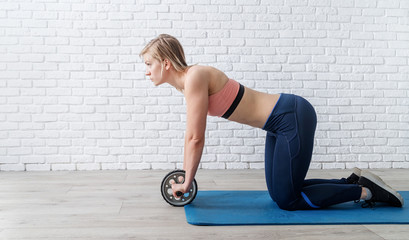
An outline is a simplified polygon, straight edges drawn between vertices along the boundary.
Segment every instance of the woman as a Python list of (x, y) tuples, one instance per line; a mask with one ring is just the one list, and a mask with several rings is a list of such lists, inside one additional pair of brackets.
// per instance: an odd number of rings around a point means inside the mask
[(385, 202), (393, 206), (401, 207), (403, 203), (402, 197), (378, 177), (370, 172), (354, 169), (354, 173), (347, 179), (334, 180), (315, 179), (305, 180), (311, 159), (316, 122), (316, 113), (310, 103), (301, 97), (289, 94), (267, 94), (252, 90), (227, 77), (223, 72), (212, 67), (195, 65), (189, 67), (186, 63), (183, 48), (177, 39), (167, 34), (162, 34), (150, 41), (140, 54), (143, 58), (147, 68), (146, 72), (155, 86), (168, 83), (184, 94), (187, 105), (187, 123), (185, 136), (183, 169), (186, 171), (184, 184), (172, 184), (174, 194), (178, 191), (187, 192), (190, 187), (198, 168), (204, 146), (207, 115), (222, 117), (229, 120), (259, 128), (267, 131), (265, 150), (265, 173), (268, 190), (271, 197), (282, 209), (290, 210), (311, 209), (323, 208), (334, 204), (361, 199), (369, 203), (378, 202)]

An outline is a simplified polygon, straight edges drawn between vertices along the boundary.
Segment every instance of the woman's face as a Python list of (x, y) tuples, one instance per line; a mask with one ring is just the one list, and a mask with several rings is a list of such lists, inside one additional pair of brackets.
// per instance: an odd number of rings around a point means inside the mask
[(149, 54), (147, 54), (143, 55), (143, 56), (146, 67), (146, 70), (145, 75), (148, 76), (155, 86), (157, 86), (163, 83), (162, 80), (162, 67), (161, 62), (160, 62), (156, 59), (152, 58)]

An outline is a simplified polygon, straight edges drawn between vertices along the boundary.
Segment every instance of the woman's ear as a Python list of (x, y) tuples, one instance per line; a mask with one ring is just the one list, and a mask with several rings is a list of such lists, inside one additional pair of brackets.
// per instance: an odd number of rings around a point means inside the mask
[(171, 64), (169, 60), (167, 59), (162, 60), (165, 62), (163, 63), (166, 70), (169, 70), (171, 66)]

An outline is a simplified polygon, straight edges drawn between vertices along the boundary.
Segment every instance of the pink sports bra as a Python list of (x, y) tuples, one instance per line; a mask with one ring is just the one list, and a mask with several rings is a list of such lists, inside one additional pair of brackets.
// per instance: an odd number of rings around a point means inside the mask
[(234, 111), (241, 100), (243, 96), (244, 92), (244, 86), (232, 79), (229, 79), (228, 81), (222, 89), (216, 93), (209, 96), (208, 101), (208, 115), (222, 117), (227, 119)]

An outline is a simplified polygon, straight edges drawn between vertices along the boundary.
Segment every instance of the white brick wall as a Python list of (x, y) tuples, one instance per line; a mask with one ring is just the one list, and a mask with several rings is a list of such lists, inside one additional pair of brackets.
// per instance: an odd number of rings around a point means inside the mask
[[(183, 141), (185, 122), (184, 100), (181, 94), (167, 86), (155, 88), (144, 77), (144, 67), (138, 53), (150, 39), (161, 33), (169, 33), (178, 37), (185, 47), (188, 62), (216, 66), (243, 84), (261, 91), (272, 93), (284, 92), (298, 94), (310, 100), (319, 115), (312, 168), (319, 168), (409, 168), (409, 65), (409, 4), (407, 0), (350, 0), (346, 1), (324, 0), (230, 0), (226, 1), (210, 0), (122, 0), (85, 0), (73, 1), (22, 0), (0, 2), (0, 171), (139, 169), (170, 169), (182, 166)], [(264, 157), (264, 131), (210, 117), (201, 168), (262, 168)]]

